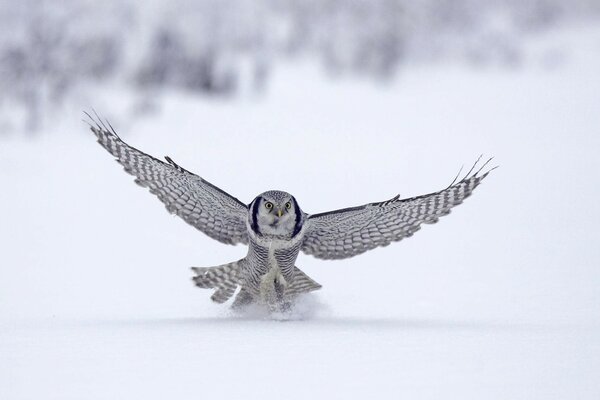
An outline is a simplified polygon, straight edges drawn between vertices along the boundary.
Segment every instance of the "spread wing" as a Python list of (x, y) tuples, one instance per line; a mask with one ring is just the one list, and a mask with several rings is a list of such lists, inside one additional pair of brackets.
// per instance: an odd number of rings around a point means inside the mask
[(96, 122), (90, 115), (85, 113), (95, 123), (90, 125), (92, 132), (96, 135), (98, 143), (114, 156), (128, 173), (136, 177), (135, 182), (139, 185), (147, 188), (163, 202), (169, 212), (177, 215), (188, 223), (212, 238), (227, 244), (248, 243), (248, 238), (246, 226), (247, 206), (237, 199), (198, 176), (181, 167), (168, 157), (164, 162), (140, 151), (122, 141), (110, 125), (106, 126), (102, 121)]
[(451, 208), (462, 203), (491, 171), (478, 175), (491, 159), (471, 176), (477, 162), (466, 176), (458, 182), (454, 181), (450, 186), (441, 191), (407, 199), (401, 199), (397, 196), (387, 201), (375, 203), (318, 214), (310, 215), (306, 222), (307, 226), (302, 247), (303, 252), (322, 259), (342, 259), (354, 256), (380, 246), (386, 246), (393, 242), (413, 235), (424, 223), (431, 224), (437, 222), (440, 217), (450, 213)]

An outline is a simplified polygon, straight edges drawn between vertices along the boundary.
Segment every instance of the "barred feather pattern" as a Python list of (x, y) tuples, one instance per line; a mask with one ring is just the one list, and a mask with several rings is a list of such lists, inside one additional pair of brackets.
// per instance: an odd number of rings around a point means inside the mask
[(288, 248), (280, 249), (274, 251), (274, 257), (279, 268), (282, 274), (288, 283), (291, 284), (295, 281), (296, 278), (294, 272), (295, 272), (294, 265), (298, 256), (300, 249), (301, 245), (301, 241), (297, 241), (297, 242)]
[(117, 159), (128, 173), (136, 177), (135, 182), (139, 185), (147, 188), (163, 202), (168, 211), (180, 217), (185, 221), (210, 237), (226, 244), (248, 243), (248, 236), (246, 224), (248, 209), (245, 204), (198, 176), (181, 167), (168, 157), (164, 162), (140, 151), (122, 141), (112, 127), (105, 125), (102, 121), (96, 122), (92, 117), (88, 115), (95, 124), (90, 124), (92, 132), (96, 135), (98, 143)]
[[(218, 303), (224, 303), (233, 295), (238, 286), (241, 286), (245, 294), (251, 298), (256, 298), (258, 294), (255, 290), (249, 290), (244, 278), (244, 274), (248, 266), (248, 262), (245, 258), (238, 261), (214, 267), (192, 267), (192, 269), (197, 275), (192, 278), (198, 287), (208, 289), (212, 288), (216, 289), (210, 299)], [(309, 277), (297, 267), (293, 266), (294, 272), (294, 282), (286, 288), (283, 295), (287, 300), (292, 299), (301, 294), (306, 293), (320, 289), (321, 285)]]
[(252, 235), (248, 253), (245, 259), (246, 263), (242, 272), (244, 282), (244, 286), (248, 292), (258, 298), (260, 297), (262, 292), (261, 285), (265, 276), (274, 268), (278, 269), (285, 280), (288, 287), (295, 282), (295, 273), (296, 269), (294, 265), (300, 251), (301, 241), (298, 240), (291, 242), (289, 246), (277, 248), (271, 248), (254, 241)]
[(224, 303), (233, 295), (238, 285), (242, 285), (241, 276), (242, 264), (246, 261), (243, 259), (238, 261), (214, 267), (192, 267), (192, 270), (198, 275), (192, 278), (198, 287), (207, 289), (214, 288), (216, 289), (211, 298), (215, 303)]
[(285, 296), (292, 298), (296, 296), (301, 294), (306, 293), (320, 289), (322, 286), (318, 283), (309, 277), (302, 271), (298, 268), (294, 266), (294, 279), (292, 284), (286, 289)]
[(272, 266), (269, 259), (269, 248), (260, 245), (251, 239), (246, 260), (249, 262), (243, 266), (244, 268), (242, 272), (244, 278), (246, 290), (257, 298), (260, 297), (260, 286), (262, 277), (269, 272)]
[(463, 179), (441, 191), (402, 200), (397, 196), (387, 201), (381, 202), (319, 214), (309, 215), (301, 251), (321, 259), (342, 259), (352, 257), (377, 247), (384, 246), (411, 236), (420, 229), (422, 224), (432, 224), (438, 221), (440, 217), (449, 214), (452, 208), (462, 203), (491, 171), (478, 175), (489, 159), (478, 171), (471, 175), (476, 163)]

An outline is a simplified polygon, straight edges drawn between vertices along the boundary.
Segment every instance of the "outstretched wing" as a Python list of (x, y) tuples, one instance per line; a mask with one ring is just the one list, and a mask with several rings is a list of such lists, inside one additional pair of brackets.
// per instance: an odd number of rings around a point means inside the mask
[(94, 120), (90, 115), (85, 113), (95, 123), (90, 125), (92, 131), (96, 136), (99, 144), (115, 157), (128, 173), (136, 177), (135, 182), (141, 186), (147, 188), (163, 202), (170, 213), (174, 213), (196, 228), (212, 238), (227, 244), (248, 243), (248, 238), (246, 226), (247, 206), (240, 201), (198, 176), (181, 167), (168, 157), (164, 162), (140, 151), (122, 141), (111, 126)]
[(491, 160), (487, 161), (477, 172), (471, 175), (476, 163), (466, 176), (457, 183), (453, 182), (448, 188), (437, 192), (407, 199), (401, 199), (397, 196), (387, 201), (375, 203), (318, 214), (310, 215), (306, 222), (307, 226), (302, 247), (303, 252), (322, 259), (339, 259), (348, 258), (365, 252), (376, 247), (388, 245), (392, 242), (411, 236), (425, 223), (431, 224), (437, 222), (439, 217), (449, 214), (452, 207), (462, 203), (491, 171), (479, 175), (480, 170)]

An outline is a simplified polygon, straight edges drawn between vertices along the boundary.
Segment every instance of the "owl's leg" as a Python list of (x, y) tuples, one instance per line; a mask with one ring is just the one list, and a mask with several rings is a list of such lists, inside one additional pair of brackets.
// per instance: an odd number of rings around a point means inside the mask
[(276, 279), (274, 283), (275, 295), (275, 302), (271, 306), (271, 311), (286, 312), (291, 310), (293, 303), (293, 299), (288, 296), (286, 292), (286, 286), (277, 280)]

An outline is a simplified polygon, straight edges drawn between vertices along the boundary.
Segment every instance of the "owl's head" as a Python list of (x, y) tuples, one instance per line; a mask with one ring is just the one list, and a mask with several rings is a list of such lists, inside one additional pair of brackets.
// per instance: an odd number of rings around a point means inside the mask
[(250, 205), (250, 221), (251, 227), (256, 234), (280, 237), (293, 237), (300, 231), (302, 222), (302, 213), (294, 197), (286, 192), (273, 190), (265, 192), (256, 197)]

